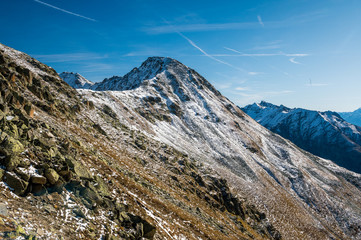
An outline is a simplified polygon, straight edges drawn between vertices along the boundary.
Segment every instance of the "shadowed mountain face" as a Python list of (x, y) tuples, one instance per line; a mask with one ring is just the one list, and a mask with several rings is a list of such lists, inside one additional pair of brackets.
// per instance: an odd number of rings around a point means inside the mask
[(243, 108), (245, 112), (259, 123), (274, 132), (290, 140), (300, 147), (316, 155), (333, 161), (339, 165), (355, 172), (361, 173), (361, 127), (348, 123), (336, 112), (324, 112), (312, 111), (298, 108), (292, 109), (282, 106), (278, 106), (264, 102), (256, 104), (249, 105)]
[[(337, 166), (330, 161), (316, 157), (300, 149), (290, 142), (262, 127), (216, 90), (211, 84), (195, 71), (173, 59), (157, 57), (149, 58), (139, 67), (122, 77), (114, 77), (97, 84), (89, 84), (91, 89), (80, 89), (76, 91), (59, 78), (55, 71), (24, 54), (0, 45), (1, 55), (0, 61), (1, 97), (1, 175), (2, 202), (7, 202), (8, 213), (4, 221), (21, 218), (16, 225), (0, 224), (9, 234), (29, 234), (34, 231), (44, 238), (62, 235), (67, 239), (102, 238), (151, 239), (360, 239), (361, 213), (361, 176)], [(23, 225), (24, 233), (15, 230)], [(20, 207), (26, 211), (14, 211)]]
[(358, 109), (352, 112), (340, 112), (339, 115), (348, 122), (355, 125), (360, 126), (361, 126), (361, 108)]

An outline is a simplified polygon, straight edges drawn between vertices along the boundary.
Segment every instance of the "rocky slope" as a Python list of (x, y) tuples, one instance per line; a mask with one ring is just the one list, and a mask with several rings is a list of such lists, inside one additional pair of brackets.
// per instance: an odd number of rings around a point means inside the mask
[(314, 111), (297, 108), (291, 109), (284, 106), (278, 106), (265, 102), (261, 102), (246, 106), (242, 109), (256, 121), (270, 130), (290, 140), (300, 147), (318, 156), (329, 159), (341, 166), (356, 172), (361, 173), (361, 127), (346, 122), (338, 113), (329, 111), (325, 112)]
[(348, 122), (355, 125), (360, 126), (361, 126), (361, 108), (358, 109), (352, 112), (339, 112), (339, 115)]
[[(92, 90), (77, 90), (84, 98), (93, 102), (98, 110), (107, 106), (105, 112), (110, 112), (120, 123), (142, 132), (147, 136), (171, 146), (193, 158), (196, 162), (212, 169), (226, 179), (237, 196), (245, 196), (268, 216), (270, 221), (285, 239), (360, 239), (360, 175), (348, 171), (324, 159), (316, 157), (300, 149), (290, 142), (262, 127), (221, 94), (206, 80), (196, 72), (173, 59), (157, 57), (147, 59), (139, 68), (135, 68), (123, 77), (113, 77), (97, 84)], [(121, 139), (116, 129), (98, 116), (92, 116), (93, 121), (99, 123), (107, 134), (115, 138)]]
[[(130, 125), (125, 125), (109, 105), (97, 105), (83, 97), (61, 79), (53, 69), (20, 52), (0, 44), (0, 235), (0, 239), (177, 239), (281, 239), (281, 235), (269, 221), (267, 215), (232, 189), (226, 179), (211, 169), (203, 166), (188, 154), (147, 136)], [(136, 122), (137, 115), (130, 117)]]

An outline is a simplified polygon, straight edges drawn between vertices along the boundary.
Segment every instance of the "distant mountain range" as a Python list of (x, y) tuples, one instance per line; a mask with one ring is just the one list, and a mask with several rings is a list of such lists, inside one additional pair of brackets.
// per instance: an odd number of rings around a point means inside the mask
[(263, 101), (260, 103), (255, 103), (242, 108), (242, 110), (262, 125), (274, 132), (290, 140), (300, 147), (316, 155), (333, 161), (339, 165), (355, 172), (361, 173), (361, 127), (352, 124), (344, 120), (338, 113), (329, 111), (324, 112), (314, 111), (298, 108), (288, 108), (282, 105), (278, 106)]
[(355, 125), (361, 126), (361, 108), (358, 109), (352, 112), (339, 112), (340, 116), (348, 122)]

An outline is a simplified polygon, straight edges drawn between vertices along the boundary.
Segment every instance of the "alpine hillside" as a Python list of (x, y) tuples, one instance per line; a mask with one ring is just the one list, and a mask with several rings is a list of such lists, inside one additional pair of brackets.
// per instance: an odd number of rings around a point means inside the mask
[(151, 239), (359, 239), (361, 235), (361, 176), (302, 150), (289, 141), (271, 132), (257, 123), (221, 94), (198, 73), (172, 58), (150, 57), (139, 67), (122, 77), (114, 77), (97, 84), (96, 89), (73, 89), (61, 79), (53, 69), (22, 53), (0, 44), (0, 81), (1, 85), (0, 140), (0, 180), (0, 233), (2, 238), (34, 239)]
[(255, 103), (247, 106), (241, 109), (245, 112), (259, 123), (274, 132), (290, 140), (298, 146), (316, 155), (333, 161), (337, 164), (350, 170), (361, 173), (361, 127), (352, 124), (344, 120), (338, 113), (329, 111), (325, 112), (314, 111), (297, 108), (291, 109), (284, 106), (277, 106), (263, 101), (259, 104)]
[[(315, 156), (299, 148), (291, 142), (273, 133), (260, 125), (225, 97), (197, 72), (174, 59), (161, 57), (150, 57), (139, 67), (134, 69), (124, 76), (115, 76), (98, 83), (89, 89), (79, 89), (78, 91), (83, 98), (94, 103), (96, 109), (101, 109), (108, 105), (113, 117), (122, 124), (142, 132), (145, 136), (173, 147), (179, 151), (185, 153), (197, 162), (217, 173), (227, 180), (232, 190), (239, 196), (245, 196), (268, 216), (270, 221), (285, 239), (356, 239), (360, 237), (360, 202), (355, 199), (360, 199), (360, 175), (346, 170), (329, 161)], [(90, 114), (93, 121), (99, 124), (110, 138), (122, 140), (117, 129), (100, 116)]]
[[(120, 120), (109, 104), (98, 106), (80, 95), (60, 78), (54, 70), (23, 53), (0, 44), (0, 187), (0, 239), (7, 239), (191, 239), (282, 239), (281, 233), (270, 223), (269, 217), (244, 196), (233, 190), (225, 178), (210, 168), (205, 166), (186, 153), (155, 139), (149, 137), (140, 131)], [(139, 117), (135, 114), (130, 121), (136, 122)]]

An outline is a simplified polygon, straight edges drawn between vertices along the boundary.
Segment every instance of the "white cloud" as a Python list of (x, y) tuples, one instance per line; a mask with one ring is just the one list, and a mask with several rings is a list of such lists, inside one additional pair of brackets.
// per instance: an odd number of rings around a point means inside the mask
[(329, 84), (325, 83), (308, 83), (310, 84), (306, 84), (306, 86), (311, 87), (318, 87), (329, 86)]
[(214, 83), (214, 85), (217, 89), (221, 90), (225, 89), (229, 89), (231, 86), (231, 84), (229, 83)]
[(252, 48), (251, 50), (262, 50), (277, 49), (281, 48), (282, 44), (281, 46), (282, 41), (280, 40), (274, 40), (276, 41), (269, 42), (263, 45), (259, 45)]
[(288, 27), (305, 23), (317, 20), (325, 15), (324, 11), (319, 11), (317, 12), (308, 12), (302, 15), (290, 17), (290, 18), (277, 21), (273, 21), (263, 22), (260, 16), (257, 16), (258, 20), (257, 22), (240, 22), (218, 23), (207, 23), (185, 24), (176, 24), (178, 23), (170, 24), (165, 24), (153, 26), (148, 26), (141, 29), (143, 31), (149, 34), (164, 34), (180, 32), (191, 32), (214, 31), (232, 30), (247, 29), (254, 29), (259, 28), (260, 23), (263, 27), (265, 25), (269, 28), (281, 28)]
[(97, 22), (97, 20), (75, 13), (69, 11), (55, 6), (41, 1), (39, 0), (33, 0), (36, 2), (49, 7), (63, 12), (66, 13), (82, 18), (90, 21)]
[(224, 54), (212, 55), (215, 56), (227, 56), (229, 57), (234, 56), (253, 57), (263, 57), (278, 56), (297, 57), (303, 57), (310, 56), (310, 54), (304, 53), (286, 53), (282, 52), (274, 53), (257, 53), (253, 54), (243, 53), (234, 49), (227, 47), (223, 47), (226, 49), (233, 52), (238, 53), (236, 54), (230, 55), (232, 54)]
[(264, 74), (261, 72), (248, 72), (248, 74), (253, 76), (255, 75)]
[(265, 92), (265, 94), (270, 95), (279, 95), (292, 93), (295, 91), (287, 90), (282, 90), (280, 91), (273, 91)]
[(33, 57), (45, 62), (51, 63), (60, 62), (66, 62), (83, 61), (92, 60), (108, 58), (107, 57), (106, 55), (100, 55), (93, 53), (66, 53), (64, 54), (57, 54), (37, 55), (32, 55)]
[(264, 24), (260, 15), (257, 16), (257, 18), (259, 23), (263, 28), (264, 26)]
[(147, 27), (143, 28), (142, 30), (150, 34), (162, 34), (180, 32), (193, 32), (214, 31), (226, 30), (239, 29), (250, 29), (254, 28), (258, 26), (258, 23), (254, 22), (243, 22), (239, 23), (231, 23), (209, 24), (191, 24), (169, 25), (163, 25), (159, 26)]
[(288, 60), (292, 63), (297, 64), (301, 64), (299, 62), (295, 61), (295, 57), (291, 58)]
[(245, 87), (236, 87), (235, 90), (240, 91), (249, 91), (249, 88)]

